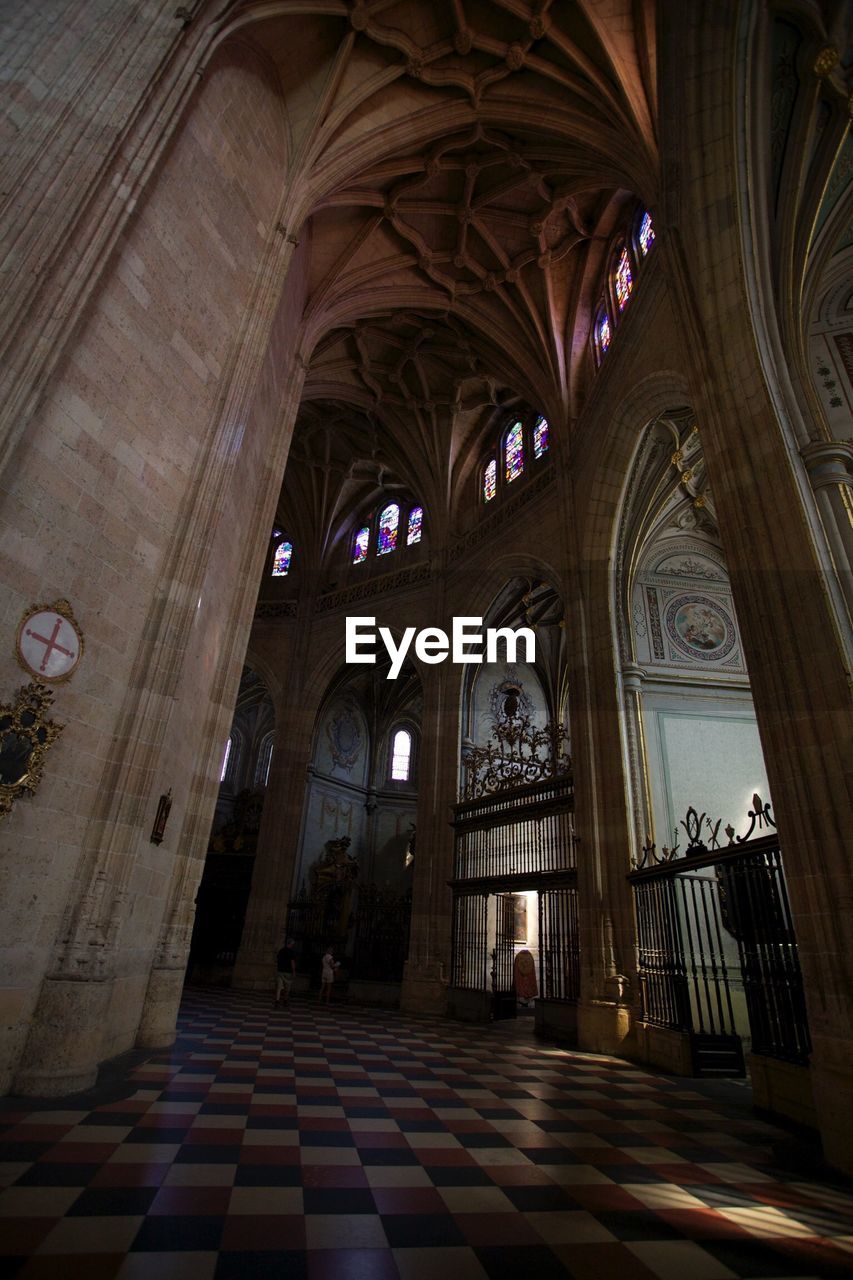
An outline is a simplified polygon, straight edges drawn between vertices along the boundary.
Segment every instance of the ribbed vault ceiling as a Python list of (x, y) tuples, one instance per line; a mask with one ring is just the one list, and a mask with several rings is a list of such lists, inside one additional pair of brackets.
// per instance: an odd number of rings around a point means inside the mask
[(285, 485), (282, 508), (314, 525), (314, 542), (321, 558), (333, 545), (343, 512), (397, 486), (429, 504), (432, 519), (451, 520), (453, 499), (491, 429), (496, 409), (509, 403), (534, 406), (556, 421), (576, 415), (589, 375), (581, 334), (588, 332), (606, 244), (626, 201), (656, 198), (654, 11), (650, 0), (329, 0), (272, 0), (231, 11), (230, 24), (264, 50), (281, 82), (290, 139), (290, 204), (282, 226), (298, 240), (310, 239), (310, 269), (302, 348), (309, 369), (289, 473), (301, 467), (307, 474)]

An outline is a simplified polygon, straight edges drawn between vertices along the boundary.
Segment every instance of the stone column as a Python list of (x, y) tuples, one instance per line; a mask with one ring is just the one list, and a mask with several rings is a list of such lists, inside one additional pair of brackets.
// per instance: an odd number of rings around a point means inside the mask
[[(590, 1051), (625, 1054), (631, 1029), (631, 979), (635, 966), (633, 904), (626, 875), (630, 867), (631, 832), (629, 823), (617, 675), (612, 626), (612, 564), (608, 553), (622, 480), (611, 473), (596, 448), (587, 456), (585, 473), (567, 468), (559, 476), (561, 510), (567, 542), (563, 590), (569, 683), (569, 714), (575, 797), (575, 820), (581, 968), (581, 989), (578, 1007), (578, 1044)], [(602, 478), (606, 473), (612, 492), (602, 493)], [(590, 516), (589, 494), (592, 489), (598, 498)]]
[(418, 770), (417, 827), (409, 953), (404, 972), (401, 996), (401, 1009), (412, 1012), (444, 1014), (450, 973), (452, 895), (447, 883), (452, 875), (454, 847), (451, 810), (457, 799), (459, 743), (459, 668), (447, 662), (422, 669), (424, 702)]
[(297, 888), (293, 882), (299, 851), (312, 739), (317, 708), (312, 704), (306, 704), (301, 686), (294, 684), (277, 709), (275, 742), (260, 829), (249, 900), (241, 942), (232, 978), (233, 987), (272, 990), (275, 956), (284, 939), (288, 904)]
[(853, 609), (853, 442), (828, 441), (811, 442), (800, 449), (815, 497), (838, 576), (849, 608)]
[(694, 396), (710, 482), (715, 498), (778, 826), (803, 975), (813, 1047), (810, 1076), (826, 1157), (840, 1168), (853, 1173), (853, 1113), (847, 1103), (853, 1091), (853, 955), (849, 943), (853, 882), (849, 853), (853, 719), (849, 673), (850, 629), (828, 580), (826, 548), (790, 426), (801, 414), (761, 340), (778, 307), (743, 245), (762, 244), (767, 232), (745, 197), (764, 188), (766, 173), (749, 170), (744, 138), (753, 120), (740, 118), (739, 84), (751, 84), (751, 50), (742, 35), (743, 6), (719, 0), (709, 23), (709, 5), (672, 6), (662, 54), (690, 60), (691, 77), (663, 89), (662, 114), (668, 193), (665, 205), (676, 225), (666, 263), (682, 315)]

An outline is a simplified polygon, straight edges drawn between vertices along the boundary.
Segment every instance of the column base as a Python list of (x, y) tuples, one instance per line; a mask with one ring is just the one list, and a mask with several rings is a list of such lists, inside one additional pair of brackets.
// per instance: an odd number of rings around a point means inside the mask
[(275, 986), (275, 960), (267, 957), (263, 959), (238, 955), (231, 977), (230, 987), (235, 989), (258, 991), (268, 991), (274, 994)]
[(785, 1062), (755, 1054), (749, 1054), (749, 1069), (755, 1107), (787, 1118), (802, 1126), (816, 1129), (818, 1124), (812, 1092), (812, 1079), (809, 1067)]
[(577, 1008), (577, 1047), (592, 1052), (630, 1058), (633, 1044), (631, 1016), (628, 1006), (609, 1001), (591, 1000), (578, 1003)]
[(405, 967), (400, 996), (400, 1012), (416, 1013), (446, 1017), (448, 983), (442, 975), (443, 966), (422, 966), (413, 971), (408, 961)]
[(80, 981), (47, 977), (43, 984), (20, 1065), (13, 1082), (13, 1092), (25, 1096), (59, 1097), (88, 1089), (95, 1083), (99, 1064), (103, 1056), (103, 1029), (106, 1025), (111, 991), (110, 982)]
[(636, 1059), (675, 1075), (689, 1077), (694, 1076), (692, 1042), (689, 1032), (668, 1029), (639, 1021), (634, 1028), (634, 1050)]
[(853, 1175), (853, 1110), (850, 1106), (850, 1099), (853, 1094), (853, 1067), (822, 1063), (813, 1055), (810, 1069), (812, 1096), (826, 1161), (835, 1168), (848, 1175)]
[(153, 968), (150, 975), (136, 1038), (136, 1047), (140, 1049), (163, 1049), (173, 1045), (176, 1034), (176, 1021), (184, 984), (184, 969)]

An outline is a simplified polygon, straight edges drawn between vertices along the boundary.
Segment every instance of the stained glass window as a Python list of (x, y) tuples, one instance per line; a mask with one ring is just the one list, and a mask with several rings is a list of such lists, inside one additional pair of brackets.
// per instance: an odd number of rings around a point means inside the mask
[(615, 272), (615, 286), (617, 302), (620, 311), (624, 310), (630, 296), (633, 286), (633, 282), (630, 261), (627, 248), (623, 247)]
[(383, 510), (379, 518), (377, 555), (382, 555), (394, 551), (396, 547), (399, 518), (399, 506), (395, 503), (391, 503)]
[(599, 351), (602, 356), (607, 350), (610, 344), (612, 335), (609, 317), (606, 311), (602, 310), (599, 314), (596, 327)]
[(523, 427), (520, 422), (515, 422), (507, 434), (505, 446), (506, 479), (509, 483), (522, 474), (524, 467)]
[(651, 217), (648, 211), (645, 211), (641, 219), (638, 232), (638, 237), (641, 253), (645, 256), (649, 251), (655, 240), (655, 233)]
[(423, 516), (423, 508), (418, 506), (411, 509), (408, 520), (407, 541), (407, 545), (411, 545), (420, 541), (422, 536)]
[(356, 533), (353, 544), (353, 552), (352, 563), (357, 564), (362, 562), (367, 558), (370, 534), (370, 528), (366, 525)]
[(221, 768), (220, 783), (225, 781), (228, 765), (232, 747), (232, 738), (229, 737), (226, 744)]
[(289, 571), (291, 563), (293, 548), (291, 542), (285, 540), (280, 543), (275, 550), (273, 562), (272, 576), (285, 576)]
[(533, 446), (535, 459), (540, 459), (549, 447), (549, 426), (548, 422), (543, 416), (537, 418), (533, 431)]
[(399, 729), (394, 735), (393, 739), (391, 769), (391, 779), (405, 781), (409, 778), (412, 739), (410, 733), (404, 729)]
[(496, 491), (497, 466), (496, 459), (492, 458), (487, 464), (484, 471), (483, 482), (483, 496), (485, 503), (491, 500), (495, 497)]

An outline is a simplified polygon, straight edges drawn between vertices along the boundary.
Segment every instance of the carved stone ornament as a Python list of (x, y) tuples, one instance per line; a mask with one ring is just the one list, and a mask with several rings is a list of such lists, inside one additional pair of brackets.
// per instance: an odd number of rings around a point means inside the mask
[(351, 771), (359, 757), (362, 743), (362, 735), (357, 719), (348, 707), (341, 707), (327, 723), (326, 729), (329, 742), (330, 753), (335, 764), (347, 771)]
[(33, 681), (19, 690), (14, 703), (0, 705), (0, 818), (9, 813), (15, 801), (26, 792), (34, 793), (41, 779), (45, 754), (65, 727), (47, 719), (46, 715), (54, 696), (50, 689)]
[(24, 614), (18, 627), (15, 650), (18, 662), (28, 673), (40, 681), (48, 683), (60, 683), (70, 679), (79, 664), (84, 646), (83, 637), (69, 602), (63, 598), (51, 604), (32, 605)]

